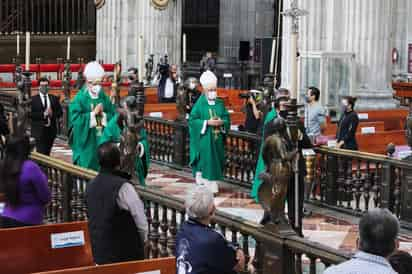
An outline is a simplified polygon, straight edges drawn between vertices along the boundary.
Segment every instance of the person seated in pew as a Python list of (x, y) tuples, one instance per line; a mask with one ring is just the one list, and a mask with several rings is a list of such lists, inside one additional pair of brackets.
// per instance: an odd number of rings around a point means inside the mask
[(341, 105), (342, 111), (342, 115), (339, 121), (336, 135), (337, 143), (337, 148), (352, 150), (358, 150), (358, 145), (356, 141), (356, 131), (359, 123), (359, 119), (357, 114), (354, 110), (356, 99), (355, 97), (347, 96), (342, 99)]
[(43, 217), (45, 206), (51, 201), (51, 194), (48, 185), (48, 181), (46, 176), (37, 164), (29, 159), (29, 155), (31, 151), (30, 141), (28, 136), (22, 137), (12, 137), (7, 141), (5, 158), (0, 168), (1, 184), (1, 191), (5, 194), (6, 202), (5, 208), (0, 219), (0, 227), (5, 228), (17, 227), (35, 225), (39, 225), (43, 223)]
[(86, 200), (89, 230), (91, 241), (94, 260), (98, 264), (105, 264), (144, 259), (144, 244), (147, 239), (148, 229), (148, 224), (144, 209), (143, 203), (130, 181), (130, 177), (119, 171), (120, 163), (120, 151), (117, 145), (111, 142), (107, 142), (98, 146), (98, 157), (101, 168), (99, 174), (86, 186)]
[(227, 241), (224, 236), (210, 227), (210, 223), (215, 211), (214, 197), (212, 192), (208, 187), (197, 185), (190, 190), (187, 195), (185, 201), (186, 212), (189, 218), (181, 227), (176, 237), (176, 247), (175, 247), (177, 274), (184, 274), (188, 273), (195, 274), (217, 273), (222, 274), (234, 273), (242, 271), (245, 265), (245, 257), (243, 252), (239, 247), (232, 244)]

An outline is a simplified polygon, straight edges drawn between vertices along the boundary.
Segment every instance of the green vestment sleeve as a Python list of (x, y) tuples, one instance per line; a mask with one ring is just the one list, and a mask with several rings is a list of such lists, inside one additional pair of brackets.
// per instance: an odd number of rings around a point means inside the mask
[[(230, 129), (230, 116), (226, 109), (222, 100), (216, 100), (214, 105), (210, 105), (203, 94), (198, 100), (193, 108), (189, 118), (190, 152), (190, 164), (194, 176), (197, 172), (201, 172), (203, 178), (214, 181), (223, 179), (223, 172), (225, 165), (225, 151), (224, 153), (225, 137)], [(224, 123), (221, 128), (214, 128), (205, 124), (207, 120), (211, 119), (211, 114), (220, 118)]]
[(259, 150), (259, 154), (256, 168), (251, 193), (251, 197), (255, 199), (257, 203), (258, 201), (258, 191), (260, 186), (262, 182), (259, 178), (260, 173), (264, 171), (265, 169), (265, 165), (263, 160), (262, 153), (264, 142), (263, 138), (265, 130), (267, 123), (277, 117), (277, 113), (273, 108), (265, 117), (264, 124), (262, 132), (261, 141), (261, 145)]

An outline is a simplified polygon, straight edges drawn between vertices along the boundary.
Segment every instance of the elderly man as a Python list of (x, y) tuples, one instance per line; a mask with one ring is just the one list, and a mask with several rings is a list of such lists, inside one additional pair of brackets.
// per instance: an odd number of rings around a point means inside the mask
[(181, 82), (180, 78), (178, 76), (178, 70), (177, 65), (174, 64), (169, 67), (169, 74), (167, 78), (166, 78), (164, 82), (160, 81), (159, 86), (159, 103), (176, 103), (177, 87)]
[(99, 168), (97, 157), (97, 147), (103, 131), (103, 129), (115, 114), (115, 106), (111, 103), (110, 99), (104, 92), (100, 84), (105, 72), (102, 66), (96, 62), (91, 62), (86, 65), (84, 72), (87, 82), (79, 91), (69, 106), (69, 143), (73, 152), (73, 163), (82, 167), (92, 169), (97, 171)]
[(225, 134), (230, 130), (230, 117), (224, 105), (223, 101), (217, 98), (217, 78), (212, 72), (207, 71), (200, 76), (200, 81), (203, 88), (203, 95), (197, 101), (190, 114), (189, 121), (190, 147), (190, 164), (193, 174), (196, 178), (196, 184), (206, 184), (214, 193), (218, 193), (218, 185), (217, 181), (223, 179), (223, 172), (225, 165), (224, 144)]
[(120, 153), (119, 149), (115, 143), (107, 142), (99, 146), (98, 155), (101, 171), (87, 186), (86, 191), (86, 198), (89, 228), (94, 259), (97, 264), (103, 264), (135, 260), (144, 259), (144, 244), (147, 238), (148, 230), (148, 225), (143, 204), (136, 191), (129, 181), (129, 177), (119, 171), (120, 161)]
[(358, 246), (359, 250), (352, 259), (339, 265), (328, 268), (324, 273), (329, 274), (393, 274), (397, 273), (393, 269), (387, 259), (395, 250), (397, 245), (397, 238), (399, 231), (399, 223), (396, 217), (386, 209), (372, 209), (365, 214), (361, 219), (359, 225), (359, 235)]
[(219, 233), (214, 230), (209, 226), (215, 211), (215, 207), (213, 194), (206, 186), (196, 186), (188, 192), (185, 202), (186, 212), (190, 218), (182, 225), (176, 237), (176, 251), (175, 249), (177, 268), (177, 274), (184, 274), (189, 273), (193, 274), (214, 273), (225, 274), (238, 272), (244, 269), (245, 262), (245, 258), (242, 250), (232, 245)]

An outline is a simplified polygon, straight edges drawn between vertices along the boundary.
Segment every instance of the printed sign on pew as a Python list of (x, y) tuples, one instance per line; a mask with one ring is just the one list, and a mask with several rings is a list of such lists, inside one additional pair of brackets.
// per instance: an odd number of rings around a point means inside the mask
[(82, 231), (77, 231), (61, 233), (55, 233), (51, 234), (51, 246), (53, 249), (62, 248), (73, 247), (78, 246), (82, 246), (85, 244), (84, 231), (80, 230)]
[(143, 272), (137, 273), (135, 274), (161, 274), (160, 270), (156, 270), (156, 271)]

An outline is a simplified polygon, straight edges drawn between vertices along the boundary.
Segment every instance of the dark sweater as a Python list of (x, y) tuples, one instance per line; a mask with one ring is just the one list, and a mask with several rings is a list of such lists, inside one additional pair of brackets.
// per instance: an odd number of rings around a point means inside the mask
[(355, 136), (359, 120), (357, 113), (353, 111), (349, 111), (351, 112), (345, 112), (339, 121), (338, 126), (337, 132), (336, 136), (337, 142), (344, 141), (344, 145), (340, 148), (345, 149), (354, 150), (358, 150), (358, 147)]

